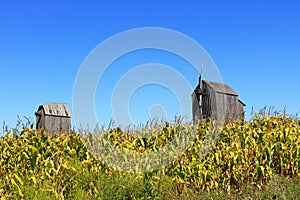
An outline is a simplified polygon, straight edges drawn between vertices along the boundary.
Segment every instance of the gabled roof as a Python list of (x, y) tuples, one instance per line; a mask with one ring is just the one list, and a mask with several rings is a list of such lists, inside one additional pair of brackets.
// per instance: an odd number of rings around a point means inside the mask
[(58, 116), (67, 117), (71, 117), (70, 111), (67, 105), (68, 104), (60, 103), (55, 103), (51, 102), (43, 105), (39, 106), (38, 110), (39, 110), (43, 109), (46, 116), (47, 115)]
[(204, 82), (208, 85), (213, 88), (213, 90), (217, 93), (229, 94), (230, 95), (238, 96), (238, 94), (230, 87), (226, 84), (222, 83), (220, 83), (209, 81), (203, 80), (203, 82)]

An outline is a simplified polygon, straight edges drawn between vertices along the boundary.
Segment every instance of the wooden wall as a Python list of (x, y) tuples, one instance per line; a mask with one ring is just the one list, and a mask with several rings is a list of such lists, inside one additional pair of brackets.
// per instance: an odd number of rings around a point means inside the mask
[(47, 114), (45, 117), (45, 124), (44, 126), (46, 131), (52, 133), (69, 132), (71, 131), (71, 122), (70, 118), (66, 117), (48, 116)]

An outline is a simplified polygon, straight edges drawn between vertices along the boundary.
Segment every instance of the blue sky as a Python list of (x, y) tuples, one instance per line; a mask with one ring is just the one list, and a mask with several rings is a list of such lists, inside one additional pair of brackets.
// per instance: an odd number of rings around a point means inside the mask
[[(162, 27), (178, 31), (192, 38), (204, 47), (216, 64), (225, 83), (229, 85), (240, 95), (240, 99), (246, 103), (246, 116), (250, 115), (252, 108), (257, 111), (265, 106), (274, 106), (276, 110), (281, 110), (286, 106), (287, 111), (292, 114), (300, 112), (300, 90), (298, 86), (300, 69), (300, 1), (261, 1), (257, 0), (245, 1), (180, 1), (168, 0), (160, 1), (156, 0), (114, 1), (69, 1), (0, 1), (0, 122), (5, 121), (9, 126), (14, 127), (17, 119), (17, 115), (30, 117), (34, 121), (34, 113), (39, 105), (48, 102), (66, 102), (72, 110), (72, 96), (74, 83), (82, 62), (97, 45), (114, 34), (134, 28), (149, 27)], [(149, 118), (149, 107), (158, 104), (165, 105), (168, 119), (173, 119), (173, 115), (179, 112), (178, 103), (174, 95), (168, 90), (155, 85), (148, 85), (136, 91), (133, 95), (129, 103), (134, 121), (144, 123)], [(183, 62), (163, 53), (149, 51), (130, 56), (124, 61), (120, 60), (120, 65), (125, 66), (128, 71), (138, 59), (136, 64), (147, 63), (152, 61), (165, 63), (178, 69), (189, 81), (193, 87), (197, 85), (198, 74)], [(111, 85), (115, 84), (114, 74), (118, 72), (119, 68), (113, 68), (104, 75), (104, 85), (99, 84), (95, 95), (96, 103), (95, 107), (100, 124), (107, 124), (112, 117), (109, 101), (109, 91), (105, 91), (106, 84)]]

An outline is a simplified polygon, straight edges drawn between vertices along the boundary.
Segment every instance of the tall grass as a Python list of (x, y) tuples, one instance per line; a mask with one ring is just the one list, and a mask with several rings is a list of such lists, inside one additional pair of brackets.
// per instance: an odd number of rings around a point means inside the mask
[[(6, 130), (7, 134), (0, 139), (0, 199), (188, 199), (201, 199), (248, 198), (263, 199), (267, 198), (286, 199), (293, 199), (299, 197), (300, 185), (300, 120), (285, 113), (270, 115), (261, 111), (248, 122), (240, 120), (228, 124), (224, 127), (214, 148), (204, 157), (199, 154), (206, 146), (204, 139), (210, 132), (210, 122), (202, 122), (195, 126), (188, 124), (181, 124), (179, 119), (176, 123), (166, 123), (162, 125), (152, 121), (145, 127), (139, 127), (134, 130), (123, 129), (112, 125), (108, 128), (99, 127), (94, 130), (95, 134), (83, 130), (79, 133), (63, 133), (51, 135), (42, 130), (33, 130), (31, 122), (27, 128), (21, 124), (14, 129)], [(193, 142), (179, 158), (175, 160), (169, 165), (154, 171), (131, 173), (124, 172), (105, 164), (94, 156), (89, 150), (86, 138), (92, 135), (92, 142), (100, 138), (105, 138), (122, 150), (138, 153), (155, 152), (164, 147), (170, 140), (181, 138), (178, 127), (188, 130), (197, 130)]]

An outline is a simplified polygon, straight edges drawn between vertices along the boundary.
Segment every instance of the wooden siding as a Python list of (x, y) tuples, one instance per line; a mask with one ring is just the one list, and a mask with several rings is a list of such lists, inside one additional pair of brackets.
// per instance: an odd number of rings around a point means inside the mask
[(200, 118), (201, 114), (199, 104), (199, 100), (196, 94), (196, 92), (193, 92), (192, 97), (192, 110), (193, 120), (194, 122), (198, 120)]
[(229, 95), (218, 93), (217, 94), (217, 101), (216, 101), (218, 113), (217, 120), (222, 121), (228, 122), (233, 120), (237, 118), (239, 118), (240, 113), (239, 110), (239, 104), (237, 96)]
[(69, 132), (71, 131), (70, 118), (65, 117), (61, 117), (49, 116), (46, 115), (45, 118), (45, 130), (48, 132), (52, 133)]
[(205, 118), (210, 118), (216, 120), (216, 114), (217, 110), (216, 105), (216, 98), (215, 93), (213, 89), (210, 85), (207, 85), (204, 81), (203, 88), (203, 89), (205, 92), (203, 104), (203, 107)]

